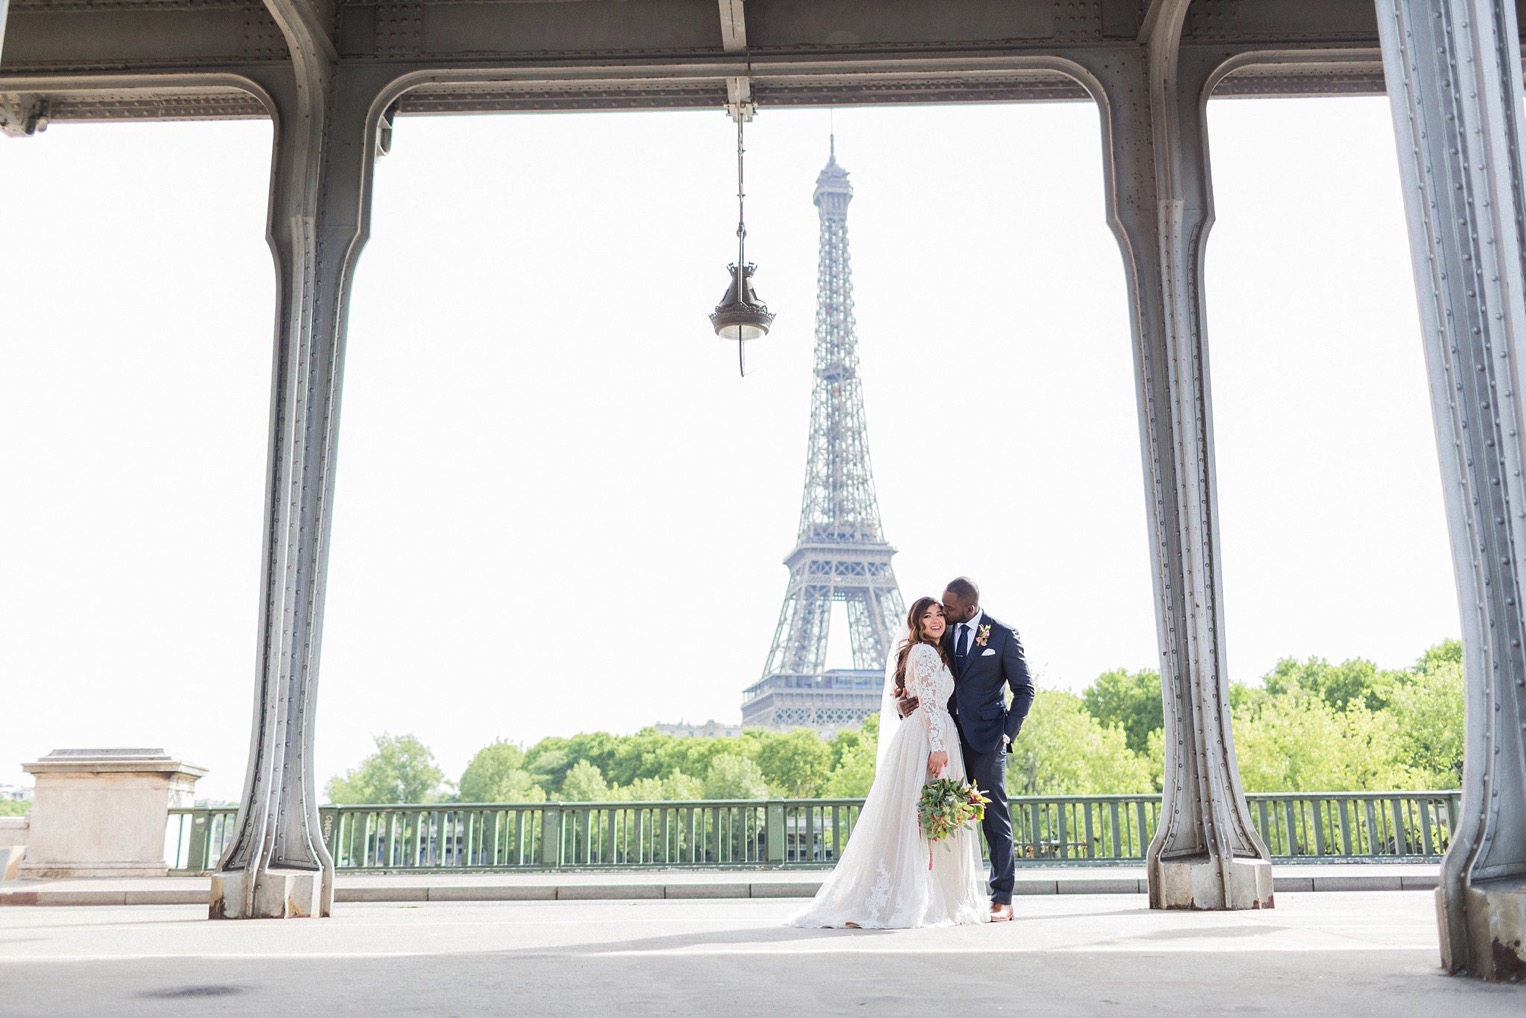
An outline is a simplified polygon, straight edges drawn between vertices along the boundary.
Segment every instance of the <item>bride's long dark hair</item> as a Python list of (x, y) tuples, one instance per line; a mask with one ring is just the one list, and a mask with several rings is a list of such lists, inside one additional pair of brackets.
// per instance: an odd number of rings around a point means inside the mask
[(948, 660), (940, 641), (928, 634), (922, 624), (921, 617), (929, 607), (936, 605), (941, 609), (941, 603), (932, 597), (923, 596), (917, 599), (910, 608), (907, 618), (908, 636), (899, 647), (894, 680), (895, 695), (899, 698), (904, 695), (906, 686), (905, 679), (906, 662), (913, 647), (918, 644), (927, 644), (933, 646), (946, 666)]

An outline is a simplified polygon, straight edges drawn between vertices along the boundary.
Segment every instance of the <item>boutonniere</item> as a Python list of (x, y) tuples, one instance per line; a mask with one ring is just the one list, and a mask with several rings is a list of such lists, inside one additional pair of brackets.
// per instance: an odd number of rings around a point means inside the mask
[(985, 647), (989, 640), (991, 628), (991, 624), (984, 624), (979, 627), (975, 640), (976, 645), (980, 647)]

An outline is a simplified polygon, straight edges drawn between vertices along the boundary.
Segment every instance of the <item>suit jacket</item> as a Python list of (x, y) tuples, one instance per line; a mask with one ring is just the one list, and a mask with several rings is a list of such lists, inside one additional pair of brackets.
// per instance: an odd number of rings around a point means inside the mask
[[(977, 752), (988, 753), (1001, 747), (1003, 734), (1014, 741), (1032, 704), (1035, 692), (1018, 632), (985, 613), (979, 627), (971, 633), (971, 640), (964, 666), (960, 667), (954, 652), (957, 625), (951, 625), (944, 634), (943, 645), (954, 668), (955, 692), (950, 701), (950, 711), (955, 714), (966, 746)], [(1014, 697), (1009, 709), (1004, 694), (1008, 687)]]

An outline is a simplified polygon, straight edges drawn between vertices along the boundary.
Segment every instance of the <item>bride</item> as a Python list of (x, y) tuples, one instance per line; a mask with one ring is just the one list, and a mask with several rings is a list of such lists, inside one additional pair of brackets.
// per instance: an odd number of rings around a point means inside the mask
[(963, 827), (945, 842), (931, 846), (918, 829), (917, 806), (923, 787), (931, 777), (966, 778), (956, 726), (946, 707), (955, 685), (939, 641), (946, 627), (942, 605), (932, 597), (917, 598), (907, 615), (908, 635), (887, 666), (889, 703), (908, 691), (919, 699), (919, 707), (898, 724), (895, 710), (882, 710), (879, 758), (874, 780), (845, 850), (809, 906), (791, 919), (792, 926), (807, 927), (902, 928), (988, 922), (990, 911), (983, 888), (978, 833)]

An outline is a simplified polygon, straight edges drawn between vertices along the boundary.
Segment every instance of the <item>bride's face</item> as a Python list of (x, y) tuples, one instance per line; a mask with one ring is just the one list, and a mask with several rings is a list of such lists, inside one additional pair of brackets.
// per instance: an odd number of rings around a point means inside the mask
[(939, 640), (945, 631), (946, 625), (944, 610), (941, 605), (933, 604), (920, 616), (921, 626), (924, 634), (935, 642)]

